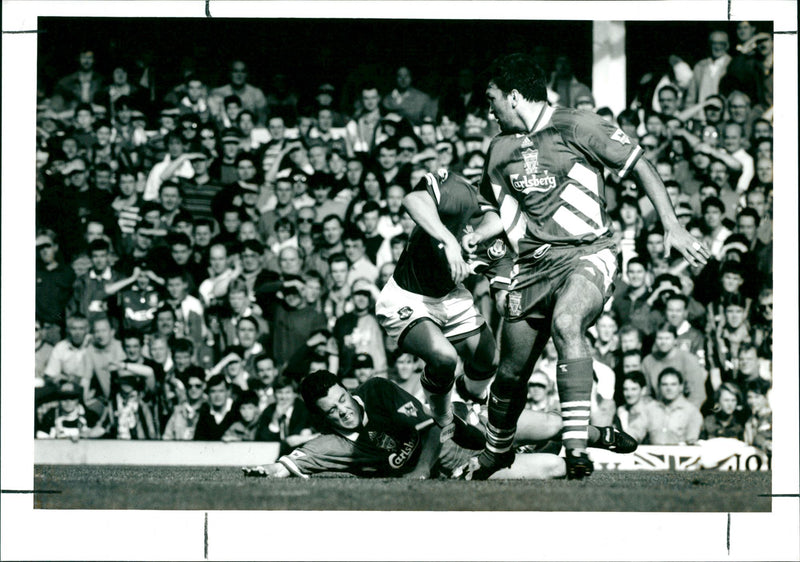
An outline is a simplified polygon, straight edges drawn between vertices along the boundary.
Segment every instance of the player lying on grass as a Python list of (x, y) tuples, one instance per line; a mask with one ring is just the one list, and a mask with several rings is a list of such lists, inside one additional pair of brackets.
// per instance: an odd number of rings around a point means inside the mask
[[(324, 434), (306, 443), (288, 455), (280, 457), (275, 463), (243, 469), (245, 475), (278, 478), (293, 476), (307, 478), (314, 474), (326, 472), (344, 472), (359, 476), (423, 479), (434, 477), (457, 478), (463, 475), (477, 452), (460, 447), (451, 440), (440, 442), (439, 429), (421, 402), (388, 380), (377, 378), (370, 379), (350, 393), (339, 382), (335, 375), (327, 371), (316, 371), (302, 380), (300, 389), (304, 400), (317, 420), (316, 427)], [(519, 455), (512, 467), (495, 473), (492, 478), (503, 479), (527, 478), (534, 479), (560, 478), (566, 475), (566, 467), (562, 458), (550, 453), (527, 453)], [(521, 418), (517, 439), (517, 444), (538, 443), (557, 436), (561, 428), (561, 420), (558, 414), (526, 410)], [(612, 428), (591, 427), (592, 446), (620, 452), (631, 452), (638, 446), (633, 438)]]

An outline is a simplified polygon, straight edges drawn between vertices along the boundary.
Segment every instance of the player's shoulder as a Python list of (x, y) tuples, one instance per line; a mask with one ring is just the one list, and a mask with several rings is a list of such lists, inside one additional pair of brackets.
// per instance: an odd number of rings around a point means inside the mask
[(391, 391), (396, 388), (396, 385), (387, 379), (380, 377), (372, 377), (360, 385), (353, 393), (362, 398), (379, 393), (384, 394)]
[(590, 111), (578, 110), (579, 109), (558, 107), (554, 109), (551, 119), (551, 123), (557, 128), (561, 130), (573, 131), (577, 128), (584, 127), (595, 127), (600, 126), (605, 122), (602, 117)]

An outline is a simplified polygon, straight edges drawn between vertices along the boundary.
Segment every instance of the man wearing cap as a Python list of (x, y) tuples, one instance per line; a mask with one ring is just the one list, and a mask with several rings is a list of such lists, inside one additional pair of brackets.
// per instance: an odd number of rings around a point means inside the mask
[(375, 373), (379, 376), (385, 377), (387, 370), (386, 352), (383, 339), (383, 333), (374, 313), (375, 304), (380, 292), (371, 280), (360, 278), (351, 283), (350, 301), (352, 305), (352, 311), (345, 313), (336, 321), (333, 332), (339, 348), (340, 365), (340, 372), (347, 372), (354, 368), (357, 355), (365, 353), (369, 355), (372, 362)]
[(242, 108), (251, 111), (256, 117), (256, 124), (264, 125), (268, 111), (267, 100), (262, 90), (259, 88), (247, 83), (248, 73), (246, 63), (241, 60), (233, 60), (230, 65), (230, 78), (229, 83), (212, 90), (208, 101), (212, 114), (219, 118), (223, 109), (222, 104), (225, 98), (232, 95), (238, 96), (242, 104)]
[(191, 153), (186, 153), (186, 144), (179, 132), (171, 132), (166, 135), (167, 154), (162, 161), (154, 165), (148, 176), (142, 197), (143, 201), (152, 201), (158, 199), (161, 185), (166, 181), (179, 178), (190, 179), (195, 175), (190, 160)]
[(81, 402), (82, 392), (79, 386), (70, 382), (61, 385), (56, 397), (59, 401), (58, 406), (49, 410), (43, 417), (40, 423), (37, 423), (36, 434), (36, 439), (47, 438), (64, 439), (68, 438), (76, 441), (81, 438), (100, 438), (106, 433), (102, 423), (105, 419), (92, 410), (84, 407)]

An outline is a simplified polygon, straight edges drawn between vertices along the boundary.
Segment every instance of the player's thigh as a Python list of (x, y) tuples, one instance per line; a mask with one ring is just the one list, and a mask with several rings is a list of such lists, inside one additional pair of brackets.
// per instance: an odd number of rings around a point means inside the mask
[(559, 413), (553, 412), (548, 412), (536, 411), (525, 409), (520, 416), (517, 425), (517, 431), (515, 437), (515, 445), (523, 445), (546, 440), (551, 438), (558, 434), (562, 427), (562, 419)]
[(522, 319), (517, 321), (504, 321), (501, 335), (501, 346), (500, 362), (498, 370), (498, 374), (504, 377), (512, 376), (528, 378), (549, 337), (549, 326), (544, 322), (537, 322)]
[(524, 453), (522, 454), (517, 454), (513, 465), (509, 468), (501, 470), (492, 475), (489, 479), (543, 479), (562, 478), (566, 473), (565, 461), (559, 456), (547, 453)]
[(478, 333), (472, 335), (467, 338), (456, 343), (454, 345), (459, 355), (465, 363), (470, 365), (474, 371), (481, 372), (487, 372), (496, 368), (498, 359), (497, 348), (494, 336), (488, 324), (484, 324), (480, 329)]
[(552, 331), (556, 347), (561, 351), (562, 344), (567, 340), (582, 339), (586, 330), (595, 320), (602, 311), (605, 296), (598, 286), (580, 272), (569, 275), (563, 288), (558, 294), (553, 312), (552, 323)]
[(412, 354), (422, 359), (426, 364), (436, 366), (447, 366), (451, 365), (454, 369), (458, 359), (457, 351), (451, 342), (444, 336), (440, 327), (432, 319), (426, 318), (417, 322), (406, 330), (399, 347), (404, 351)]

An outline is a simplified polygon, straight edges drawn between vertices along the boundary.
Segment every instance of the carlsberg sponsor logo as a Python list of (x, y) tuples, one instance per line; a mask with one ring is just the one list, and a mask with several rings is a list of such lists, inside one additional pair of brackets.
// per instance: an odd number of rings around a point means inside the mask
[(388, 461), (392, 468), (401, 468), (409, 458), (416, 448), (418, 440), (416, 439), (412, 439), (405, 442), (399, 452), (389, 456)]
[(548, 174), (544, 176), (532, 176), (516, 174), (511, 174), (510, 179), (512, 186), (519, 191), (527, 192), (532, 191), (546, 192), (556, 187), (556, 177)]

